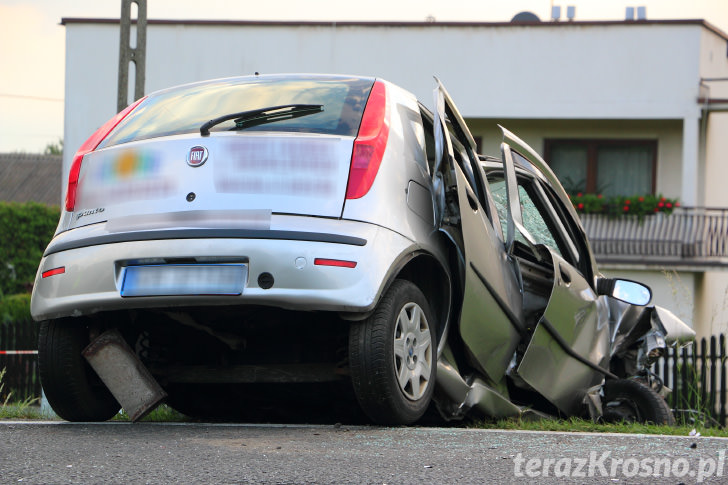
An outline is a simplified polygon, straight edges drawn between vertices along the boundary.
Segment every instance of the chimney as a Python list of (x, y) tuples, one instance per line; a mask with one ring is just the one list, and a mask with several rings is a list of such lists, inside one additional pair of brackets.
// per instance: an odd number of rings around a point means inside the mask
[(573, 21), (575, 19), (575, 15), (576, 7), (574, 6), (568, 6), (567, 9), (567, 18), (569, 21)]
[(560, 20), (561, 14), (561, 7), (559, 6), (552, 6), (551, 13), (551, 20), (556, 22)]

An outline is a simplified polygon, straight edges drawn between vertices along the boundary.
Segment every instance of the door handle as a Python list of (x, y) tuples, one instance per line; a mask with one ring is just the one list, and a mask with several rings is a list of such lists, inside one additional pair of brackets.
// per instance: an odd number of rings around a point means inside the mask
[(564, 268), (561, 264), (559, 264), (559, 268), (560, 276), (565, 285), (569, 286), (571, 282), (571, 278), (568, 272)]
[(476, 200), (474, 195), (468, 190), (466, 192), (468, 202), (471, 208), (474, 212), (478, 212), (478, 205), (477, 200)]

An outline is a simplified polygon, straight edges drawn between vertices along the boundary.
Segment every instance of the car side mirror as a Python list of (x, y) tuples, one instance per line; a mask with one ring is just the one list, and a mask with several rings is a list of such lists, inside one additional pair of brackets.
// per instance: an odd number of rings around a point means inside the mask
[(634, 305), (647, 305), (651, 300), (652, 295), (651, 290), (648, 286), (638, 282), (630, 280), (613, 278), (600, 278), (597, 283), (597, 293), (601, 295), (606, 295)]

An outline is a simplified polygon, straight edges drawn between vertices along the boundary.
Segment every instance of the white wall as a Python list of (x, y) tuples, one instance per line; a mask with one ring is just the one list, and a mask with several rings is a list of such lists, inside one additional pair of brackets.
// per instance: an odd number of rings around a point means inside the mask
[[(328, 72), (375, 75), (392, 81), (415, 93), (426, 105), (432, 105), (433, 74), (442, 79), (465, 117), (571, 119), (678, 119), (697, 115), (699, 52), (703, 27), (699, 24), (567, 24), (532, 26), (445, 26), (441, 25), (387, 26), (325, 24), (321, 25), (149, 24), (147, 35), (146, 92), (197, 80), (262, 72)], [(94, 129), (114, 114), (117, 84), (119, 24), (66, 22), (66, 104), (65, 125), (66, 167), (74, 151)]]
[(715, 335), (721, 333), (728, 333), (728, 271), (709, 271), (700, 276), (697, 288), (695, 304), (696, 308), (695, 321), (699, 323), (699, 327), (704, 330), (701, 335)]

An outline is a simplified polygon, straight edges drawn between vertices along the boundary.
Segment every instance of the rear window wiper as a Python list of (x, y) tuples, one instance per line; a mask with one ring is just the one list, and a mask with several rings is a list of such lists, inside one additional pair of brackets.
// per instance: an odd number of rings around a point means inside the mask
[(225, 115), (211, 120), (203, 124), (200, 128), (200, 132), (201, 136), (209, 136), (210, 132), (210, 128), (225, 121), (234, 120), (236, 125), (234, 129), (239, 130), (245, 129), (250, 127), (268, 123), (291, 119), (321, 112), (323, 111), (323, 105), (303, 104), (288, 104), (257, 109)]

